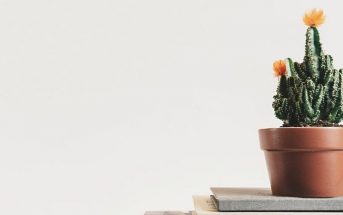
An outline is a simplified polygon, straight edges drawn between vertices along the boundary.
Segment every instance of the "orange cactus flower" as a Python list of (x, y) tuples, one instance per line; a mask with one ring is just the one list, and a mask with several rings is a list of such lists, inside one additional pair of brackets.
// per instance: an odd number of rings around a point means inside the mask
[(281, 76), (286, 75), (286, 65), (284, 61), (282, 60), (276, 60), (273, 64), (274, 74), (276, 77), (280, 77)]
[(303, 18), (304, 23), (308, 26), (311, 27), (317, 27), (324, 23), (325, 19), (325, 16), (323, 10), (312, 9), (311, 11), (306, 12)]

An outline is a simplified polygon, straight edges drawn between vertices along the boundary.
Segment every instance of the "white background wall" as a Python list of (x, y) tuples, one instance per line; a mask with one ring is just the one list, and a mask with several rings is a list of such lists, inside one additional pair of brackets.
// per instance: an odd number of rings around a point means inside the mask
[(299, 61), (303, 58), (305, 26), (302, 22), (303, 11), (316, 7), (323, 8), (327, 14), (327, 21), (320, 29), (324, 49), (334, 57), (336, 67), (343, 67), (343, 3), (339, 1), (217, 1), (177, 0), (170, 1), (50, 0), (0, 0), (0, 214), (33, 215), (143, 214), (145, 210), (180, 209), (192, 209), (191, 194), (209, 194), (209, 186), (270, 186), (262, 152), (259, 148), (257, 129), (264, 127), (278, 127), (282, 123), (274, 117), (271, 105), (277, 81), (272, 75), (272, 62), (277, 59), (289, 57)]

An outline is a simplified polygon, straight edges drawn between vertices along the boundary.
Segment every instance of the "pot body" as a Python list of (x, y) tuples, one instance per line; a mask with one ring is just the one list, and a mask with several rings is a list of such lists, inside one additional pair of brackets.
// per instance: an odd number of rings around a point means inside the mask
[(343, 196), (343, 128), (339, 127), (308, 127), (300, 128), (290, 127), (288, 128), (272, 128), (259, 130), (260, 146), (264, 152), (266, 161), (273, 195), (282, 196), (309, 197), (332, 197)]

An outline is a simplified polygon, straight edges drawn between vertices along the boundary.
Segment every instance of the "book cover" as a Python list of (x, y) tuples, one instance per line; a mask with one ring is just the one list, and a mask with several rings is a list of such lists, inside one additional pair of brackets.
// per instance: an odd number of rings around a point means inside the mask
[(195, 210), (193, 211), (193, 215), (315, 215), (342, 215), (342, 212), (261, 212), (263, 211), (255, 212), (222, 212), (218, 211), (215, 205), (209, 196), (193, 196), (193, 199)]
[(211, 189), (213, 193), (213, 199), (215, 204), (219, 211), (324, 211), (328, 212), (331, 211), (343, 211), (343, 197), (329, 198), (305, 198), (293, 197), (273, 196), (270, 189), (264, 188), (227, 188), (215, 187)]

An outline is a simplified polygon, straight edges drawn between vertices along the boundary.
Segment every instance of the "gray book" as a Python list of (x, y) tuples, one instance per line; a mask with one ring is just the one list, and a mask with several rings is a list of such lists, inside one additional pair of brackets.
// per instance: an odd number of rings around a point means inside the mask
[(289, 197), (273, 196), (270, 189), (264, 188), (225, 188), (215, 187), (211, 189), (212, 193), (211, 197), (216, 206), (218, 211), (226, 212), (241, 211), (251, 212), (258, 211), (275, 211), (273, 212), (282, 211), (296, 211), (300, 212), (311, 211), (326, 212), (343, 211), (343, 197), (327, 198), (309, 198)]

